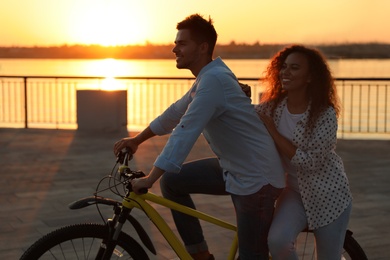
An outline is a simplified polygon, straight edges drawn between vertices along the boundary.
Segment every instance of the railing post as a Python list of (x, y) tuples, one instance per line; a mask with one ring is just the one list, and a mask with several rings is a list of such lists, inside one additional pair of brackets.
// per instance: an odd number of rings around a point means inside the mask
[(25, 122), (25, 127), (27, 130), (28, 126), (28, 112), (27, 103), (28, 105), (27, 96), (27, 77), (24, 77), (24, 108), (25, 120), (24, 118)]

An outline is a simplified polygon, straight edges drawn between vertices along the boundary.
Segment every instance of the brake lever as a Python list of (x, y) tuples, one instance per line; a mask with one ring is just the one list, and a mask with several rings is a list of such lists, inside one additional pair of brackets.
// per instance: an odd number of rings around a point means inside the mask
[(123, 164), (125, 156), (125, 153), (121, 151), (117, 154), (117, 158), (116, 163), (118, 163)]

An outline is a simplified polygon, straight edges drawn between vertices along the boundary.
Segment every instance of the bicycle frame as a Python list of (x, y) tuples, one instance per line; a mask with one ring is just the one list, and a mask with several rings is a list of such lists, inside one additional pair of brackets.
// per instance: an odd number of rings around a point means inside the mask
[[(78, 209), (97, 204), (108, 205), (114, 206), (115, 213), (113, 219), (108, 219), (108, 224), (115, 229), (115, 233), (119, 234), (126, 219), (135, 229), (144, 245), (154, 254), (156, 253), (153, 243), (140, 223), (131, 214), (132, 208), (137, 208), (144, 212), (155, 225), (177, 255), (181, 259), (192, 259), (183, 244), (171, 229), (167, 223), (153, 206), (149, 202), (192, 216), (210, 223), (235, 232), (234, 236), (227, 259), (234, 260), (238, 249), (238, 243), (237, 230), (236, 226), (222, 220), (199, 211), (182, 205), (169, 200), (150, 192), (144, 194), (138, 195), (133, 192), (128, 192), (121, 202), (116, 200), (99, 196), (94, 196), (83, 198), (74, 202), (68, 206), (72, 209)], [(349, 256), (353, 256), (353, 259), (368, 260), (363, 250), (353, 237), (351, 231), (347, 230), (344, 248)], [(123, 221), (118, 221), (118, 216), (122, 216)], [(302, 232), (312, 232), (306, 229)], [(103, 243), (110, 243), (110, 239)], [(103, 252), (107, 250), (103, 246)], [(305, 256), (305, 248), (302, 257)], [(109, 253), (113, 251), (108, 249)], [(305, 244), (306, 249), (306, 241)]]
[[(234, 232), (234, 236), (227, 259), (234, 260), (238, 250), (238, 239), (236, 226), (200, 211), (179, 204), (155, 194), (141, 189), (145, 194), (136, 194), (132, 192), (131, 179), (144, 177), (146, 175), (141, 171), (132, 171), (127, 165), (129, 154), (123, 157), (119, 156), (117, 162), (121, 163), (117, 172), (121, 176), (117, 179), (111, 175), (107, 176), (109, 186), (99, 191), (100, 182), (93, 196), (80, 199), (69, 204), (69, 209), (79, 209), (93, 205), (106, 205), (113, 206), (114, 212), (112, 218), (105, 219), (98, 210), (106, 225), (96, 224), (80, 224), (63, 227), (53, 231), (38, 240), (26, 250), (21, 259), (37, 259), (42, 255), (54, 257), (53, 252), (63, 256), (69, 253), (73, 256), (78, 255), (78, 251), (89, 254), (97, 249), (97, 259), (111, 259), (112, 254), (121, 256), (122, 252), (138, 259), (144, 259), (148, 257), (143, 247), (127, 233), (121, 231), (126, 220), (133, 226), (144, 246), (154, 254), (158, 253), (144, 228), (131, 213), (132, 209), (137, 208), (144, 212), (149, 219), (153, 222), (173, 250), (180, 259), (192, 259), (184, 245), (167, 223), (150, 202), (185, 214)], [(354, 260), (367, 260), (364, 250), (352, 236), (352, 232), (347, 230), (344, 245), (344, 254)], [(119, 197), (123, 200), (117, 200), (106, 197), (98, 196), (99, 192), (109, 190)], [(123, 186), (125, 194), (117, 189), (119, 185)], [(304, 243), (302, 257), (305, 257), (306, 241)], [(90, 247), (84, 248), (86, 243), (84, 239), (89, 240)], [(110, 180), (115, 180), (112, 186)], [(74, 247), (79, 243), (81, 247)]]
[[(130, 209), (134, 208), (138, 208), (144, 212), (156, 226), (169, 244), (176, 253), (180, 259), (191, 259), (191, 257), (180, 240), (174, 233), (166, 222), (153, 206), (148, 203), (148, 201), (183, 213), (205, 221), (236, 232), (237, 230), (236, 226), (215, 217), (182, 205), (169, 200), (150, 192), (141, 195), (140, 196), (131, 191), (130, 196), (124, 198), (122, 202), (123, 206)], [(231, 245), (228, 257), (229, 260), (233, 260), (237, 252), (238, 244), (238, 238), (236, 233)]]

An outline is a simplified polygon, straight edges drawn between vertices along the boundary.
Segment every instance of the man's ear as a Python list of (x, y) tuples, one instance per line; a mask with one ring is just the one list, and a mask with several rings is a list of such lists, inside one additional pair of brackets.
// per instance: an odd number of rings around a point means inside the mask
[(206, 42), (204, 42), (200, 44), (200, 48), (202, 52), (203, 53), (207, 53), (209, 48), (209, 44)]

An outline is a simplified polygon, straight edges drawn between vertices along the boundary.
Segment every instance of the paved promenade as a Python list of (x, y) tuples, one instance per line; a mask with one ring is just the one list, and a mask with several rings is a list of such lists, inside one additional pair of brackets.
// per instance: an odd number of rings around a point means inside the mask
[[(18, 259), (26, 248), (39, 237), (61, 226), (82, 222), (101, 222), (95, 207), (72, 211), (67, 208), (68, 203), (82, 197), (92, 195), (100, 178), (108, 174), (114, 165), (115, 158), (112, 152), (113, 143), (129, 133), (85, 133), (73, 130), (0, 129), (0, 258), (9, 260)], [(344, 161), (354, 197), (353, 209), (349, 227), (354, 233), (355, 239), (361, 244), (370, 260), (390, 260), (390, 141), (362, 140), (339, 140), (337, 151)], [(235, 219), (232, 204), (228, 196), (214, 196), (196, 195), (195, 200), (198, 208), (233, 223)], [(155, 137), (142, 145), (135, 156), (132, 164), (135, 168), (148, 172), (155, 158), (161, 150), (166, 141), (166, 137)], [(217, 227), (205, 224), (205, 233), (211, 249), (217, 259), (225, 259), (232, 234), (221, 230)], [(147, 229), (158, 251), (158, 256), (151, 259), (174, 259), (175, 255), (150, 221), (140, 213), (135, 213)], [(198, 158), (212, 155), (205, 141), (200, 137), (188, 159)], [(168, 222), (172, 223), (169, 210), (161, 209)], [(161, 194), (157, 183), (150, 191)]]

